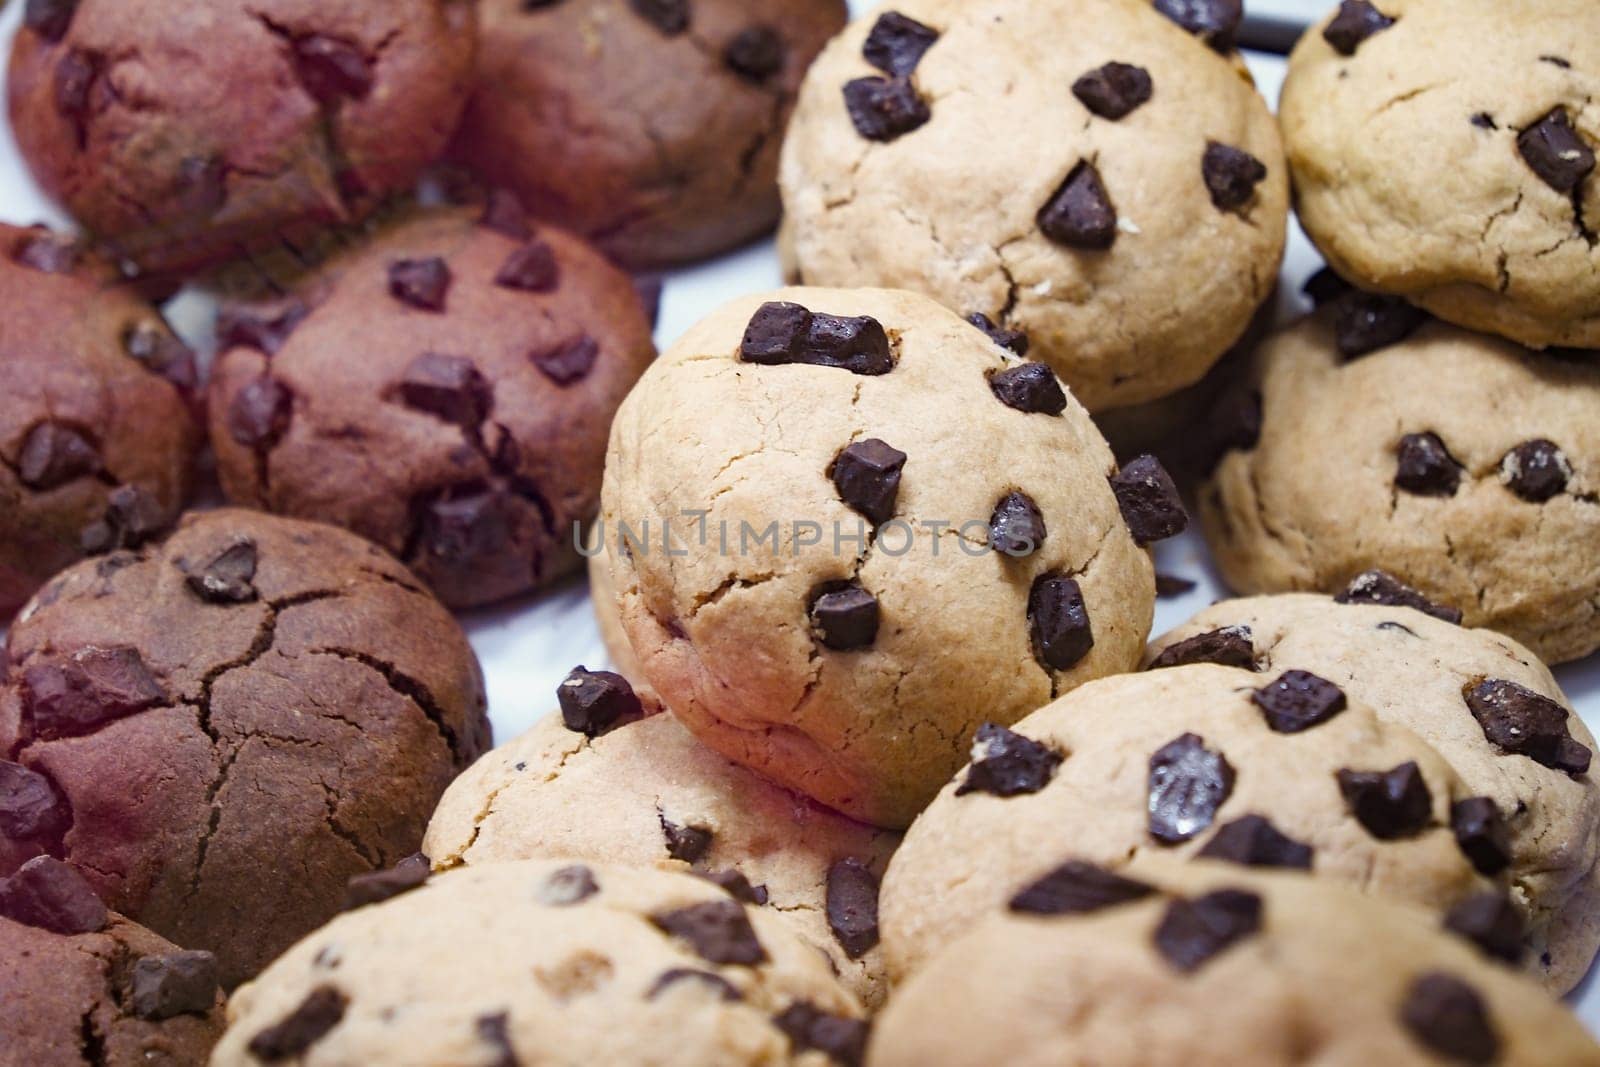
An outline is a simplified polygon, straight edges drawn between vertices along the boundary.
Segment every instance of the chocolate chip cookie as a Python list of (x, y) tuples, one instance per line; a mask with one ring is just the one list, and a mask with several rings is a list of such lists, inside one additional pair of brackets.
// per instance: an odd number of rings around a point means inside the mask
[[(1284, 245), (1289, 181), (1275, 122), (1242, 69), (1142, 0), (906, 0), (861, 19), (833, 41), (807, 75), (784, 150), (780, 178), (786, 213), (779, 244), (791, 279), (820, 286), (884, 285), (920, 291), (963, 313), (983, 316), (1056, 371), (1091, 412), (1153, 400), (1197, 381), (1240, 336), (1273, 286)], [(1167, 4), (1179, 16), (1219, 5)]]
[(1491, 627), (1513, 636), (1551, 663), (1575, 659), (1600, 646), (1600, 512), (1595, 496), (1600, 459), (1600, 365), (1556, 358), (1427, 319), (1395, 299), (1350, 293), (1269, 341), (1260, 351), (1250, 382), (1254, 429), (1237, 437), (1199, 497), (1207, 537), (1227, 584), (1242, 593), (1300, 590), (1337, 591), (1366, 569), (1381, 568), (1436, 602), (1460, 609), (1469, 625)]
[(232, 998), (229, 1027), (211, 1060), (217, 1067), (294, 1060), (310, 1065), (345, 1063), (650, 1063), (670, 1067), (818, 1067), (859, 1065), (868, 1030), (860, 1007), (829, 973), (826, 959), (767, 909), (746, 906), (715, 885), (686, 874), (554, 861), (524, 861), (470, 867), (441, 874), (405, 894), (342, 916), (307, 937)]
[(1593, 177), (1600, 130), (1592, 104), (1594, 75), (1600, 71), (1600, 9), (1581, 0), (1537, 0), (1512, 8), (1437, 0), (1349, 0), (1302, 37), (1290, 60), (1281, 101), (1281, 115), (1301, 224), (1338, 272), (1366, 288), (1399, 295), (1452, 322), (1531, 345), (1600, 348), (1600, 182)]
[(630, 267), (648, 267), (687, 262), (735, 247), (768, 231), (778, 219), (777, 169), (780, 143), (802, 75), (823, 44), (846, 23), (846, 5), (840, 0), (485, 0), (480, 5), (481, 55), (474, 89), (452, 154), (489, 180), (516, 191), (536, 214), (588, 236), (611, 257)]
[(84, 877), (69, 865), (49, 857), (38, 857), (0, 883), (0, 1031), (5, 1037), (2, 1053), (7, 1064), (48, 1066), (93, 1062), (111, 1066), (181, 1067), (204, 1062), (223, 1028), (223, 1003), (215, 959), (209, 952), (184, 950), (105, 908)]
[(1480, 945), (1440, 928), (1435, 916), (1325, 880), (1211, 864), (1143, 863), (1115, 873), (1062, 855), (1055, 868), (940, 953), (902, 989), (875, 1025), (870, 1059), (883, 1067), (1082, 1062), (1104, 1067), (1290, 1067), (1307, 1062), (1432, 1067), (1442, 1064), (1597, 1064), (1600, 1052), (1577, 1019), (1530, 981), (1493, 962)]
[(1362, 576), (1336, 598), (1297, 594), (1223, 601), (1152, 642), (1146, 662), (1153, 667), (1200, 662), (1222, 662), (1255, 670), (1264, 679), (1295, 670), (1312, 672), (1371, 706), (1382, 720), (1406, 727), (1425, 739), (1456, 770), (1472, 799), (1452, 809), (1452, 823), (1476, 867), (1486, 875), (1507, 879), (1527, 930), (1527, 967), (1552, 989), (1565, 993), (1586, 973), (1600, 943), (1600, 924), (1594, 920), (1600, 896), (1600, 788), (1588, 766), (1595, 742), (1548, 671), (1527, 648), (1493, 631), (1456, 626), (1452, 609), (1429, 602), (1388, 575), (1376, 572)]
[(1235, 667), (1195, 665), (1094, 681), (1008, 728), (990, 724), (978, 733), (970, 762), (911, 826), (884, 882), (882, 901), (885, 950), (896, 981), (919, 968), (939, 948), (1054, 867), (1067, 854), (1115, 869), (1143, 854), (1212, 858), (1249, 866), (1285, 867), (1344, 882), (1375, 894), (1442, 909), (1498, 887), (1479, 873), (1451, 828), (1452, 806), (1469, 795), (1459, 778), (1428, 744), (1406, 728), (1388, 724), (1334, 683), (1303, 671), (1257, 676)]
[(14, 44), (9, 69), (10, 117), (22, 153), (42, 186), (120, 257), (155, 272), (187, 272), (336, 223), (356, 222), (390, 194), (406, 190), (445, 147), (467, 96), (475, 48), (474, 5), (466, 0), (392, 0), (381, 5), (303, 0), (218, 0), (197, 6), (154, 0), (31, 0)]
[(621, 623), (615, 587), (612, 580), (609, 556), (602, 543), (598, 545), (599, 550), (589, 557), (587, 567), (590, 595), (595, 621), (611, 664), (621, 676), (629, 680), (641, 699), (651, 704), (660, 704), (653, 690), (647, 683)]
[(748, 904), (768, 906), (829, 957), (845, 985), (870, 1008), (880, 1005), (887, 993), (878, 933), (878, 884), (898, 836), (869, 828), (778, 787), (700, 745), (670, 714), (608, 718), (615, 703), (626, 699), (631, 687), (618, 675), (577, 669), (560, 688), (563, 714), (548, 716), (525, 734), (486, 755), (448, 789), (432, 819), (422, 848), (437, 869), (532, 858), (693, 871), (722, 885)]
[(647, 680), (700, 741), (779, 782), (864, 821), (892, 828), (905, 826), (964, 759), (974, 729), (986, 719), (1009, 723), (1084, 680), (1129, 669), (1153, 609), (1153, 574), (1144, 544), (1181, 529), (1185, 516), (1170, 480), (1148, 456), (1118, 468), (1108, 446), (1046, 365), (1026, 361), (926, 297), (898, 291), (797, 289), (734, 301), (692, 328), (647, 374), (618, 412), (608, 458), (602, 515), (623, 626)]
[(649, 325), (629, 279), (581, 241), (557, 229), (530, 225), (513, 199), (497, 193), (483, 206), (426, 213), (333, 260), (288, 300), (224, 314), (219, 328), (222, 353), (210, 387), (212, 432), (223, 488), (234, 502), (349, 527), (400, 557), (451, 607), (469, 607), (526, 592), (578, 568), (574, 527), (594, 517), (611, 415), (654, 354)]
[(4, 623), (48, 577), (86, 554), (137, 545), (168, 527), (176, 517), (189, 490), (201, 430), (189, 407), (196, 380), (194, 357), (153, 308), (115, 280), (115, 270), (67, 238), (40, 228), (0, 226), (0, 358), (6, 385), (0, 392), (0, 623)]
[(7, 668), (0, 694), (0, 874), (41, 853), (63, 858), (82, 872), (111, 907), (186, 948), (213, 951), (223, 984), (232, 987), (338, 909), (348, 877), (384, 866), (416, 850), (432, 807), (452, 777), (489, 746), (482, 682), (475, 658), (455, 622), (406, 570), (377, 548), (337, 528), (224, 508), (189, 516), (166, 542), (81, 563), (54, 580), (24, 609), (9, 635)]

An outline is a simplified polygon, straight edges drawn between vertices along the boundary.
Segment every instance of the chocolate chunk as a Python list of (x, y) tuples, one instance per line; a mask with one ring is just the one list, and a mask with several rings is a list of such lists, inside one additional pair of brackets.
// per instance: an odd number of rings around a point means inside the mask
[(1449, 1060), (1475, 1065), (1492, 1063), (1499, 1056), (1500, 1042), (1485, 1005), (1474, 989), (1457, 978), (1441, 972), (1429, 972), (1417, 978), (1410, 986), (1400, 1012), (1403, 1025), (1422, 1046)]
[(487, 1067), (522, 1067), (509, 1033), (509, 1014), (503, 1011), (477, 1017), (474, 1023), (474, 1028), (477, 1038), (493, 1050), (494, 1058), (488, 1062)]
[(230, 435), (237, 443), (258, 450), (270, 449), (278, 443), (289, 428), (293, 413), (293, 395), (289, 388), (270, 376), (261, 376), (246, 383), (235, 395), (228, 408), (225, 421)]
[(27, 0), (23, 16), (25, 27), (51, 43), (59, 42), (68, 30), (81, 0)]
[(1250, 670), (1258, 670), (1252, 632), (1246, 625), (1230, 625), (1196, 635), (1170, 645), (1153, 659), (1148, 669), (1159, 669), (1201, 663), (1211, 663)]
[(1323, 30), (1322, 36), (1336, 51), (1345, 56), (1353, 56), (1360, 44), (1373, 35), (1392, 26), (1396, 20), (1384, 15), (1365, 0), (1343, 0), (1336, 15)]
[(119, 549), (136, 548), (160, 532), (166, 522), (162, 507), (152, 494), (138, 486), (125, 485), (114, 488), (108, 495), (106, 508), (101, 518), (87, 525), (81, 533), (80, 542), (84, 551), (92, 555)]
[(1538, 57), (1540, 62), (1548, 63), (1559, 68), (1569, 70), (1573, 68), (1571, 62), (1562, 56), (1550, 54), (1545, 54)]
[(54, 838), (62, 834), (70, 823), (70, 815), (61, 796), (48, 778), (18, 763), (0, 760), (0, 836), (14, 841)]
[(989, 379), (991, 391), (1001, 402), (1018, 411), (1059, 416), (1067, 407), (1067, 397), (1051, 367), (1041, 363), (1027, 362), (993, 374)]
[(32, 723), (35, 736), (48, 740), (85, 734), (110, 721), (166, 703), (166, 693), (147, 668), (137, 650), (128, 646), (105, 648), (88, 645), (67, 658), (34, 662), (23, 671), (23, 708)]
[(1188, 517), (1177, 488), (1163, 466), (1153, 455), (1143, 454), (1128, 463), (1109, 479), (1124, 519), (1136, 543), (1141, 546), (1178, 535), (1187, 527)]
[(560, 386), (566, 387), (586, 377), (592, 369), (599, 355), (598, 343), (586, 333), (576, 338), (530, 354), (530, 359), (546, 377)]
[(717, 885), (735, 899), (743, 903), (761, 906), (769, 902), (769, 893), (766, 885), (753, 885), (743, 873), (734, 868), (718, 870), (698, 870), (691, 872), (705, 880)]
[(1427, 314), (1409, 304), (1399, 297), (1352, 291), (1335, 303), (1334, 326), (1336, 346), (1345, 358), (1356, 358), (1395, 344), (1407, 338), (1427, 320)]
[(1158, 571), (1155, 575), (1155, 586), (1157, 598), (1168, 599), (1181, 596), (1193, 591), (1197, 586), (1197, 582), (1183, 577)]
[(452, 280), (451, 270), (440, 256), (420, 259), (401, 259), (390, 264), (388, 270), (388, 284), (391, 295), (401, 302), (411, 307), (432, 312), (442, 312), (445, 308), (447, 293)]
[(687, 30), (690, 24), (689, 0), (628, 0), (632, 10), (666, 36), (675, 36)]
[(1524, 921), (1521, 914), (1508, 897), (1500, 892), (1483, 892), (1467, 898), (1450, 907), (1444, 918), (1444, 928), (1475, 943), (1485, 954), (1513, 965), (1520, 964), (1526, 947)]
[(1260, 929), (1263, 901), (1256, 893), (1236, 889), (1221, 889), (1194, 899), (1174, 899), (1168, 905), (1154, 934), (1155, 947), (1171, 965), (1183, 973), (1191, 973), (1236, 943), (1257, 933)]
[(476, 430), (489, 415), (494, 403), (492, 386), (468, 358), (428, 352), (412, 360), (405, 370), (398, 387), (398, 393), (406, 405), (468, 430)]
[(1153, 886), (1117, 875), (1092, 864), (1070, 859), (1016, 893), (1007, 905), (1012, 912), (1041, 915), (1084, 914), (1142, 899), (1154, 892)]
[(1094, 115), (1111, 120), (1119, 120), (1150, 99), (1152, 94), (1152, 81), (1147, 71), (1139, 66), (1113, 61), (1082, 75), (1073, 83), (1072, 90), (1075, 97)]
[(819, 639), (826, 647), (839, 651), (847, 651), (867, 647), (875, 642), (881, 614), (877, 600), (859, 584), (853, 582), (824, 588), (812, 601), (808, 610), (812, 626)]
[(1002, 327), (996, 323), (987, 315), (981, 312), (975, 312), (967, 316), (967, 322), (979, 329), (995, 343), (1019, 356), (1025, 356), (1030, 346), (1030, 341), (1026, 332), (1020, 329)]
[(46, 421), (35, 425), (25, 436), (16, 463), (17, 477), (26, 486), (37, 491), (46, 491), (57, 488), (78, 478), (95, 473), (101, 469), (100, 455), (93, 441), (82, 431), (65, 423)]
[(679, 825), (658, 812), (658, 817), (668, 855), (672, 858), (692, 865), (699, 862), (709, 851), (713, 842), (713, 831), (704, 827), (689, 825)]
[(1565, 490), (1572, 475), (1570, 462), (1559, 447), (1547, 439), (1533, 439), (1518, 445), (1506, 453), (1499, 465), (1500, 479), (1518, 497), (1531, 503), (1544, 503)]
[(871, 1024), (864, 1020), (829, 1014), (804, 1001), (797, 1001), (773, 1019), (774, 1025), (789, 1038), (795, 1052), (814, 1050), (820, 1052), (842, 1067), (858, 1067), (863, 1061)]
[(798, 362), (812, 319), (812, 312), (800, 305), (788, 302), (766, 302), (759, 307), (750, 320), (741, 340), (740, 359), (745, 362), (767, 365), (778, 365)]
[(1202, 160), (1202, 176), (1213, 203), (1220, 211), (1236, 211), (1249, 203), (1255, 195), (1255, 187), (1267, 177), (1267, 168), (1260, 160), (1244, 150), (1210, 140), (1207, 145)]
[(1042, 545), (1047, 532), (1041, 511), (1031, 497), (1019, 491), (1013, 491), (1001, 498), (992, 513), (989, 524), (989, 539), (991, 548), (1012, 557), (1024, 557), (1033, 553)]
[(1312, 869), (1313, 851), (1311, 846), (1296, 841), (1277, 830), (1267, 818), (1254, 814), (1249, 814), (1222, 825), (1198, 853), (1199, 857), (1226, 861), (1248, 866), (1308, 870)]
[(1305, 295), (1310, 298), (1314, 306), (1319, 307), (1339, 299), (1353, 290), (1349, 284), (1329, 267), (1322, 267), (1309, 278), (1302, 288)]
[(54, 233), (42, 226), (33, 226), (21, 235), (11, 250), (11, 259), (21, 265), (46, 274), (67, 274), (74, 270), (80, 258), (80, 252), (77, 242), (72, 238)]
[(1485, 112), (1477, 112), (1471, 116), (1469, 121), (1476, 127), (1487, 130), (1498, 130), (1499, 126), (1492, 114)]
[(646, 1000), (655, 1000), (666, 990), (680, 982), (692, 982), (702, 985), (715, 994), (718, 999), (724, 1002), (735, 1003), (743, 1000), (743, 995), (728, 981), (715, 973), (699, 969), (678, 967), (669, 969), (661, 974), (646, 993)]
[(1352, 814), (1372, 836), (1381, 840), (1396, 840), (1414, 836), (1428, 827), (1432, 817), (1432, 796), (1416, 761), (1408, 761), (1386, 771), (1356, 771), (1342, 768), (1336, 775), (1340, 790)]
[(312, 990), (292, 1012), (277, 1023), (257, 1033), (248, 1044), (248, 1051), (257, 1058), (269, 1062), (277, 1062), (301, 1056), (337, 1026), (343, 1019), (349, 998), (331, 985), (321, 985)]
[(864, 139), (880, 142), (890, 142), (923, 126), (932, 117), (929, 108), (910, 81), (905, 78), (864, 77), (848, 81), (842, 89), (847, 111), (856, 130)]
[(837, 454), (828, 472), (842, 501), (877, 525), (893, 517), (901, 473), (908, 456), (879, 439), (872, 438), (850, 444)]
[(1227, 392), (1218, 402), (1210, 415), (1209, 426), (1213, 450), (1217, 460), (1231, 450), (1249, 451), (1257, 445), (1261, 433), (1263, 414), (1261, 394), (1252, 390), (1235, 389)]
[(729, 898), (695, 904), (649, 917), (652, 924), (667, 934), (687, 941), (701, 957), (712, 963), (754, 965), (765, 962), (768, 957), (749, 922), (743, 906)]
[(548, 243), (540, 239), (533, 239), (512, 252), (495, 276), (495, 283), (501, 287), (530, 292), (551, 292), (558, 288), (560, 279), (559, 267), (552, 249)]
[(399, 860), (393, 867), (350, 877), (347, 882), (344, 904), (345, 910), (351, 910), (389, 900), (421, 886), (428, 880), (432, 867), (427, 856), (419, 852)]
[(784, 302), (769, 302), (762, 305), (752, 317), (741, 340), (740, 357), (743, 362), (765, 365), (801, 364), (835, 367), (866, 375), (884, 374), (893, 368), (889, 339), (881, 324), (870, 317), (844, 317), (811, 312), (800, 305)]
[(134, 963), (130, 978), (130, 1006), (137, 1017), (148, 1020), (161, 1020), (187, 1013), (205, 1014), (215, 1006), (220, 988), (216, 958), (209, 951), (178, 951), (170, 954), (143, 956)]
[(599, 887), (591, 869), (583, 865), (569, 865), (558, 869), (550, 874), (537, 891), (537, 899), (546, 906), (565, 907), (581, 903), (599, 892)]
[(863, 46), (862, 55), (871, 65), (893, 76), (908, 76), (914, 71), (927, 51), (939, 38), (939, 31), (897, 12), (889, 11), (878, 17)]
[(978, 791), (1004, 797), (1038, 792), (1048, 783), (1064, 757), (1048, 747), (995, 723), (981, 724), (974, 736), (969, 767), (965, 778), (954, 792), (958, 796)]
[(1386, 572), (1378, 569), (1371, 569), (1353, 578), (1343, 591), (1333, 598), (1337, 604), (1369, 604), (1410, 608), (1454, 624), (1460, 624), (1462, 614), (1459, 610), (1434, 603), (1417, 590), (1405, 584)]
[(782, 38), (776, 30), (769, 26), (761, 25), (744, 29), (730, 41), (723, 51), (723, 61), (730, 70), (751, 81), (760, 83), (782, 70), (785, 62), (785, 51)]
[(195, 352), (166, 330), (150, 323), (140, 323), (128, 328), (123, 337), (124, 348), (128, 355), (150, 371), (161, 376), (185, 393), (193, 393), (199, 384)]
[(1242, 0), (1155, 0), (1156, 10), (1203, 40), (1218, 52), (1227, 52), (1233, 48), (1238, 27), (1243, 17)]
[(277, 353), (293, 331), (310, 313), (310, 309), (297, 302), (275, 312), (241, 307), (228, 307), (219, 312), (216, 328), (219, 350), (235, 347), (251, 347), (270, 355)]
[(1086, 160), (1080, 160), (1036, 215), (1036, 222), (1041, 232), (1051, 240), (1071, 248), (1101, 250), (1110, 248), (1118, 235), (1117, 214), (1094, 164)]
[(1453, 496), (1458, 490), (1462, 468), (1450, 453), (1442, 440), (1431, 431), (1403, 435), (1397, 447), (1397, 464), (1394, 483), (1397, 488), (1416, 495), (1447, 497)]
[(1504, 752), (1525, 756), (1546, 767), (1577, 776), (1587, 772), (1591, 757), (1589, 748), (1572, 738), (1569, 731), (1567, 710), (1557, 702), (1517, 683), (1501, 679), (1486, 679), (1466, 688), (1463, 695), (1468, 707), (1489, 741)]
[(1234, 770), (1222, 753), (1205, 748), (1203, 739), (1194, 733), (1185, 733), (1163, 746), (1149, 759), (1147, 821), (1150, 834), (1163, 844), (1176, 844), (1190, 839), (1211, 825), (1217, 811), (1231, 795), (1235, 779)]
[(84, 139), (83, 127), (90, 109), (90, 92), (100, 72), (101, 59), (97, 54), (71, 47), (58, 61), (53, 74), (53, 94), (56, 107), (60, 114), (78, 126), (78, 138), (81, 146)]
[(836, 861), (828, 869), (826, 891), (826, 911), (828, 923), (835, 939), (851, 959), (858, 959), (879, 942), (878, 904), (879, 884), (877, 876), (862, 860), (851, 857)]
[(519, 241), (529, 241), (533, 234), (533, 229), (526, 212), (517, 196), (508, 190), (500, 188), (490, 189), (485, 198), (484, 207), (478, 224)]
[(1557, 107), (1531, 126), (1521, 132), (1517, 139), (1518, 151), (1524, 161), (1543, 182), (1560, 193), (1572, 194), (1594, 168), (1596, 160), (1594, 152), (1573, 127), (1565, 108)]
[(370, 94), (373, 83), (372, 63), (355, 43), (321, 34), (310, 34), (293, 40), (293, 56), (296, 75), (314, 99), (325, 105), (335, 104), (343, 98), (364, 99)]
[(574, 668), (558, 686), (557, 696), (565, 727), (593, 738), (601, 736), (616, 726), (643, 716), (644, 712), (642, 703), (627, 680), (618, 674), (606, 671), (590, 671), (581, 665)]
[(1450, 813), (1452, 829), (1459, 847), (1471, 862), (1475, 869), (1486, 876), (1493, 877), (1508, 867), (1512, 859), (1512, 846), (1509, 828), (1493, 799), (1485, 796), (1462, 799), (1452, 804)]
[(1261, 709), (1270, 728), (1277, 733), (1298, 733), (1325, 722), (1344, 710), (1347, 705), (1345, 693), (1335, 684), (1309, 672), (1293, 669), (1285, 672), (1266, 686), (1253, 691), (1252, 700)]
[(412, 550), (449, 563), (463, 563), (497, 556), (507, 550), (511, 540), (512, 518), (505, 495), (479, 481), (448, 489), (419, 507), (417, 519), (417, 547)]
[(7, 878), (0, 880), (0, 915), (13, 921), (65, 935), (77, 935), (102, 930), (108, 921), (108, 911), (86, 879), (74, 867), (46, 854), (31, 859)]
[(186, 580), (189, 587), (200, 599), (211, 603), (230, 604), (242, 603), (254, 600), (258, 594), (253, 582), (257, 567), (258, 555), (255, 543), (247, 537), (242, 537), (223, 549), (200, 569), (189, 573)]
[(1045, 574), (1035, 580), (1030, 591), (1027, 615), (1035, 658), (1044, 666), (1050, 669), (1063, 671), (1071, 669), (1089, 653), (1094, 643), (1091, 624), (1080, 586), (1076, 580), (1056, 574)]

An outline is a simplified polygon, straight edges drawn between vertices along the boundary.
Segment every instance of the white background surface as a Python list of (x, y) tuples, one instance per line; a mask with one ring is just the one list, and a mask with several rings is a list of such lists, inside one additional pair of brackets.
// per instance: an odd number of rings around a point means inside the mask
[[(486, 672), (492, 721), (499, 741), (513, 737), (553, 708), (556, 683), (577, 663), (597, 667), (607, 660), (591, 614), (585, 581), (579, 576), (546, 593), (462, 616)], [(663, 349), (699, 318), (733, 296), (779, 287), (782, 278), (770, 241), (668, 277), (664, 291), (656, 340)], [(1157, 569), (1199, 582), (1197, 588), (1184, 596), (1158, 602), (1154, 632), (1161, 633), (1227, 593), (1212, 571), (1202, 539), (1193, 531), (1156, 547)], [(0, 128), (0, 220), (23, 225), (42, 220), (61, 227), (71, 224), (64, 213), (44, 199), (26, 173), (7, 124)], [(1600, 656), (1556, 670), (1557, 676), (1592, 731), (1600, 733)], [(1292, 227), (1282, 286), (1284, 315), (1292, 314), (1300, 306), (1299, 287), (1321, 262), (1297, 227)], [(167, 309), (176, 327), (202, 352), (209, 347), (212, 307), (203, 293), (186, 292)], [(1250, 14), (1304, 20), (1316, 17), (1328, 6), (1316, 0), (1246, 0)], [(1284, 63), (1277, 57), (1249, 53), (1248, 62), (1266, 99), (1276, 102)], [(1592, 974), (1571, 1000), (1591, 1031), (1600, 1032), (1600, 988)], [(12, 0), (0, 14), (0, 41), (9, 55), (9, 39), (19, 21), (23, 0)], [(853, 11), (872, 6), (864, 0), (850, 0)]]

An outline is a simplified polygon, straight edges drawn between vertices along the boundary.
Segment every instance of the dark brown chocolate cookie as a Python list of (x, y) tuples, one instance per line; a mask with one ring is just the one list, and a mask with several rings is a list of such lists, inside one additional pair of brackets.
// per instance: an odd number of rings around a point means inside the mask
[(780, 142), (802, 74), (824, 43), (846, 23), (842, 0), (546, 0), (486, 0), (480, 5), (481, 51), (477, 80), (453, 153), (489, 180), (517, 191), (535, 213), (590, 237), (610, 256), (631, 267), (657, 266), (699, 259), (741, 244), (772, 228), (780, 213), (776, 181)]
[(528, 591), (577, 567), (573, 527), (595, 514), (611, 416), (653, 355), (649, 328), (630, 280), (581, 241), (553, 228), (533, 228), (501, 197), (483, 211), (464, 209), (431, 213), (399, 225), (360, 250), (332, 261), (289, 305), (232, 314), (224, 323), (210, 396), (212, 430), (224, 489), (234, 502), (349, 527), (399, 555), (451, 606), (471, 606)]
[(378, 548), (333, 527), (228, 509), (188, 516), (166, 542), (80, 564), (56, 578), (9, 634), (9, 664), (0, 693), (0, 875), (45, 852), (75, 865), (110, 906), (186, 948), (214, 951), (223, 983), (231, 987), (342, 907), (348, 877), (386, 867), (417, 850), (430, 810), (450, 780), (488, 746), (489, 734), (479, 667), (457, 624), (406, 570)]

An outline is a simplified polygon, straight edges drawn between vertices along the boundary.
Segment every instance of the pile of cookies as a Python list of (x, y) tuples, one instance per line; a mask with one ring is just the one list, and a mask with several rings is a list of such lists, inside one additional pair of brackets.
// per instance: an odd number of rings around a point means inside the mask
[[(0, 227), (0, 358), (14, 367), (0, 417), (0, 1021), (0, 1064), (797, 1064), (1598, 1064), (1600, 1048), (1560, 1003), (1600, 951), (1600, 797), (1591, 737), (1547, 667), (1600, 648), (1600, 372), (1585, 349), (1599, 349), (1594, 11), (1577, 1), (1345, 0), (1298, 43), (1276, 119), (1238, 57), (1238, 0), (896, 0), (849, 23), (839, 0), (268, 0), (169, 7), (128, 0), (27, 0), (9, 71), (11, 125), (33, 174), (83, 225), (82, 236)], [(453, 612), (539, 592), (585, 563), (611, 668), (572, 668), (532, 730), (493, 746), (482, 670)], [(789, 287), (731, 300), (655, 355), (652, 271), (722, 252), (776, 227)], [(1239, 593), (1150, 641), (1159, 594), (1151, 546), (1187, 530), (1189, 493), (1225, 580)], [(1307, 287), (1317, 310), (1268, 337), (1293, 191), (1298, 217), (1331, 266)], [(185, 283), (220, 296), (213, 344), (181, 341), (154, 304)], [(229, 507), (194, 509), (207, 455)]]

